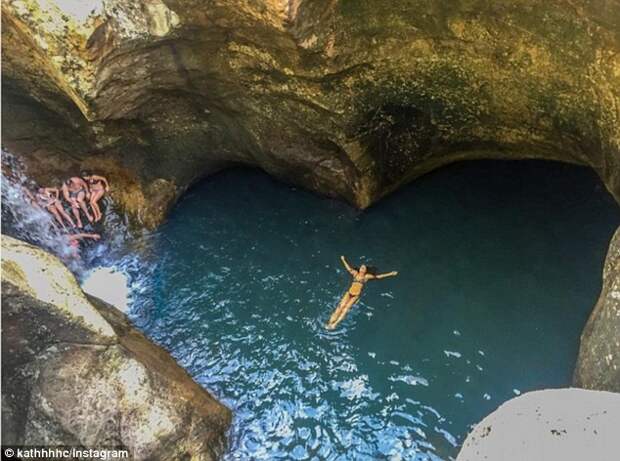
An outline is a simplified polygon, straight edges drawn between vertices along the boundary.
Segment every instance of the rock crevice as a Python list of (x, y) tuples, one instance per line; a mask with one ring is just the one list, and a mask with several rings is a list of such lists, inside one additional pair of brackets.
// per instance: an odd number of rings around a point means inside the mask
[(63, 10), (61, 1), (11, 0), (3, 3), (3, 44), (4, 112), (3, 139), (6, 147), (30, 160), (33, 176), (50, 182), (80, 168), (96, 168), (118, 179), (114, 199), (142, 224), (155, 225), (162, 220), (169, 206), (191, 183), (221, 168), (239, 164), (257, 166), (280, 178), (365, 207), (406, 182), (451, 161), (473, 158), (543, 158), (591, 165), (614, 195), (620, 199), (619, 42), (620, 8), (612, 1), (569, 7), (563, 1), (490, 2), (440, 2), (435, 0), (358, 2), (329, 0), (282, 2), (140, 0), (91, 0), (92, 14)]
[[(612, 194), (620, 201), (620, 8), (615, 0), (576, 5), (559, 0), (486, 1), (382, 0), (373, 1), (329, 0), (264, 1), (88, 0), (88, 10), (70, 10), (63, 1), (9, 0), (2, 3), (3, 146), (26, 162), (28, 174), (41, 185), (52, 185), (83, 170), (94, 170), (111, 179), (113, 201), (140, 225), (152, 227), (160, 223), (175, 200), (195, 181), (231, 165), (257, 166), (277, 177), (364, 208), (409, 181), (449, 162), (482, 158), (543, 158), (592, 166)], [(587, 352), (602, 330), (598, 321), (591, 318), (583, 338), (576, 382), (587, 386), (618, 387), (594, 377), (600, 359)], [(612, 290), (608, 290), (594, 313), (613, 312)], [(605, 284), (618, 278), (612, 270)]]

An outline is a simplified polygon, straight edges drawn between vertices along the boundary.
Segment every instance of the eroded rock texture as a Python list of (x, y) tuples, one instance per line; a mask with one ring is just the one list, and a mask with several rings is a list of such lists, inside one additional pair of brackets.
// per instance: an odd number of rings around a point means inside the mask
[(620, 195), (619, 51), (620, 9), (616, 1), (570, 2), (558, 0), (497, 1), (381, 0), (266, 0), (262, 1), (88, 0), (79, 11), (62, 1), (8, 0), (2, 3), (4, 146), (32, 161), (32, 173), (42, 182), (54, 181), (72, 171), (95, 169), (114, 178), (113, 196), (139, 221), (150, 226), (159, 222), (174, 199), (193, 181), (228, 165), (257, 165), (274, 175), (325, 194), (339, 196), (363, 208), (410, 179), (446, 163), (467, 158), (546, 158), (591, 165), (618, 199)]
[(580, 349), (573, 382), (577, 386), (592, 389), (599, 389), (620, 392), (620, 228), (615, 234), (610, 245), (605, 263), (603, 277), (603, 285), (599, 299), (582, 333)]
[(225, 446), (225, 432), (231, 420), (230, 411), (194, 382), (166, 351), (152, 343), (130, 325), (126, 317), (116, 309), (94, 298), (86, 298), (72, 275), (56, 258), (41, 250), (9, 237), (2, 236), (2, 444), (55, 446), (64, 445), (98, 449), (105, 447), (121, 447), (129, 450), (136, 460), (159, 460), (186, 459), (210, 461), (218, 458)]

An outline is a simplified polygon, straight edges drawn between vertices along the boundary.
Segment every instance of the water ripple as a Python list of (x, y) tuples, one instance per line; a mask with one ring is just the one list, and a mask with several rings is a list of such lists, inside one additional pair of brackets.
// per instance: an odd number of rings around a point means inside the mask
[[(572, 190), (548, 186), (547, 178), (541, 182), (544, 194), (528, 181), (532, 197), (519, 197), (512, 208), (488, 202), (503, 200), (504, 182), (515, 177), (513, 167), (495, 186), (488, 184), (496, 176), (483, 171), (485, 189), (476, 189), (477, 182), (454, 174), (437, 183), (427, 182), (362, 214), (341, 204), (291, 190), (256, 173), (233, 173), (208, 181), (180, 204), (168, 221), (149, 241), (151, 249), (140, 254), (148, 264), (136, 264), (130, 257), (120, 263), (132, 281), (132, 318), (152, 339), (166, 347), (200, 384), (233, 409), (234, 418), (226, 460), (375, 460), (379, 459), (429, 461), (452, 460), (470, 425), (515, 393), (544, 385), (561, 385), (570, 379), (573, 356), (583, 319), (566, 319), (567, 306), (588, 308), (588, 293), (568, 293), (565, 288), (576, 285), (531, 265), (533, 260), (559, 261), (574, 242), (554, 247), (574, 226), (575, 238), (583, 242), (581, 222), (591, 222), (604, 214), (592, 210), (591, 202), (579, 209), (583, 216), (574, 221), (576, 206), (568, 208), (542, 250), (538, 243), (541, 230), (522, 226), (515, 232), (514, 219), (536, 223), (531, 202), (560, 192), (562, 204)], [(363, 298), (337, 330), (327, 331), (323, 326), (347, 285), (348, 277), (337, 261), (342, 253), (363, 260), (401, 270), (400, 277), (370, 285)], [(596, 273), (596, 260), (587, 267), (563, 261), (562, 277)], [(553, 326), (562, 317), (562, 330), (572, 329), (571, 337)], [(546, 210), (540, 215), (542, 226), (550, 226)], [(513, 248), (496, 247), (497, 242), (513, 242)], [(550, 355), (538, 361), (543, 344)], [(596, 295), (596, 277), (592, 277), (592, 296)], [(600, 233), (603, 251), (608, 236)], [(561, 287), (554, 293), (540, 287)], [(516, 365), (527, 363), (529, 373)], [(532, 318), (541, 328), (531, 329)], [(581, 190), (578, 203), (585, 203)]]

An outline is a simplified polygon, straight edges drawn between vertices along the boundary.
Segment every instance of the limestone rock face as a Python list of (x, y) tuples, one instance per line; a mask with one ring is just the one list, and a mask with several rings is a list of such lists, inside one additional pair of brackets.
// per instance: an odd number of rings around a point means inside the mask
[(579, 387), (620, 392), (620, 227), (612, 239), (608, 252), (604, 268), (602, 290), (598, 301), (582, 333), (580, 349), (574, 377), (574, 384)]
[(531, 392), (510, 400), (482, 420), (467, 437), (456, 461), (481, 461), (485, 460), (518, 461), (549, 461), (553, 460), (572, 461), (592, 460), (601, 461), (617, 461), (620, 444), (618, 437), (618, 424), (620, 420), (620, 395), (616, 393), (575, 389), (559, 389)]
[(120, 311), (94, 298), (86, 298), (71, 273), (54, 257), (41, 250), (4, 235), (2, 241), (2, 411), (2, 439), (4, 444), (53, 446), (58, 445), (82, 446), (87, 448), (120, 447), (127, 449), (138, 460), (168, 460), (172, 459), (215, 460), (225, 447), (225, 432), (231, 420), (230, 411), (194, 382), (166, 351), (152, 343), (134, 328)]
[(236, 0), (107, 0), (67, 1), (7, 0), (2, 3), (3, 142), (7, 148), (31, 161), (32, 174), (42, 182), (51, 182), (84, 168), (112, 176), (116, 201), (141, 223), (154, 226), (189, 183), (230, 165), (254, 165), (278, 177), (364, 207), (411, 179), (454, 160), (483, 157), (553, 159), (590, 165), (597, 171), (611, 192), (620, 199), (620, 122), (618, 113), (620, 85), (620, 9), (616, 1), (569, 3), (559, 0), (496, 1), (384, 0), (266, 0), (255, 2)]

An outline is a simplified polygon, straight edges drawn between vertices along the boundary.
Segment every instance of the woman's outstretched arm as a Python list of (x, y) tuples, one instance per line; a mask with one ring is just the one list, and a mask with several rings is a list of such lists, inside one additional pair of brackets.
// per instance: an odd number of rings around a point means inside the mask
[(341, 260), (346, 269), (349, 273), (353, 275), (355, 274), (355, 270), (349, 265), (344, 256), (341, 256)]
[(392, 271), (392, 272), (381, 274), (376, 275), (375, 278), (376, 279), (381, 279), (389, 277), (395, 276), (399, 273), (396, 271)]
[(81, 240), (87, 238), (95, 240), (98, 240), (102, 237), (98, 234), (92, 233), (78, 233), (76, 234), (71, 234), (67, 237), (71, 240)]

